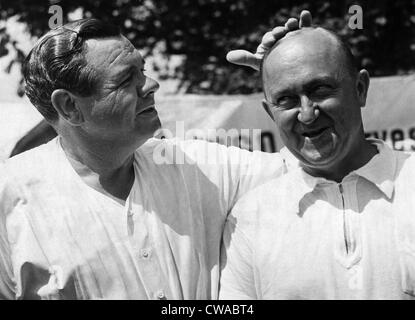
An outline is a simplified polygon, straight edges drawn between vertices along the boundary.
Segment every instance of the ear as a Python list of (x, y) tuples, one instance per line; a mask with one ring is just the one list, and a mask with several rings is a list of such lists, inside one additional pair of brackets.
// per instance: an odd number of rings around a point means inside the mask
[(53, 106), (60, 116), (62, 118), (70, 124), (74, 126), (79, 126), (84, 122), (84, 118), (82, 113), (79, 107), (78, 98), (70, 92), (64, 89), (58, 89), (54, 90), (51, 96), (51, 101)]
[(275, 121), (274, 115), (273, 114), (271, 110), (271, 108), (268, 102), (264, 99), (262, 101), (262, 105), (265, 110), (269, 116), (270, 116), (273, 121)]
[(370, 82), (370, 79), (368, 71), (364, 69), (360, 70), (357, 76), (356, 83), (356, 89), (357, 97), (359, 101), (360, 107), (364, 107), (366, 103), (366, 100), (369, 86)]

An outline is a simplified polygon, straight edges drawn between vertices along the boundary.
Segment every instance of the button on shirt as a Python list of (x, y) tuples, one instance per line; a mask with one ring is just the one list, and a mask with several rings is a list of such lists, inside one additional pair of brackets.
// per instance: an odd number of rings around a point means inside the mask
[(415, 299), (415, 155), (394, 151), (380, 141), (372, 140), (379, 152), (364, 166), (346, 176), (341, 183), (310, 176), (299, 167), (248, 192), (237, 202), (228, 218), (224, 234), (224, 253), (222, 257), (222, 269), (220, 298), (227, 299)]
[(283, 174), (284, 167), (280, 154), (251, 153), (234, 147), (229, 148), (216, 144), (199, 141), (181, 141), (152, 139), (136, 151), (134, 157), (135, 181), (124, 206), (111, 198), (89, 187), (75, 172), (61, 147), (58, 138), (47, 144), (19, 155), (7, 161), (0, 169), (0, 298), (19, 299), (212, 299), (218, 298), (220, 242), (227, 214), (239, 196), (275, 175)]

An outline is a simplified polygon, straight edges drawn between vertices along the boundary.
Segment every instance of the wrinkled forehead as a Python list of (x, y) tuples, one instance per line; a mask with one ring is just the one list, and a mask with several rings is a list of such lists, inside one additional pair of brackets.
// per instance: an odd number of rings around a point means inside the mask
[(87, 50), (86, 51), (86, 56), (88, 63), (97, 68), (102, 69), (107, 67), (111, 67), (120, 64), (125, 64), (130, 62), (141, 57), (139, 53), (128, 39), (123, 36), (119, 36), (115, 37), (111, 37), (98, 39), (90, 39), (86, 41)]

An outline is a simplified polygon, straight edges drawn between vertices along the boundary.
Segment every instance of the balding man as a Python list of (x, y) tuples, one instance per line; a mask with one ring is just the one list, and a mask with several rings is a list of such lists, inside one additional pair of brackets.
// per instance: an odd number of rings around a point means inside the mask
[(228, 218), (224, 235), (220, 297), (226, 299), (415, 299), (415, 155), (394, 151), (381, 141), (365, 139), (360, 108), (364, 107), (369, 84), (369, 76), (366, 70), (359, 70), (348, 47), (334, 34), (322, 28), (306, 28), (289, 34), (277, 42), (263, 61), (262, 72), (265, 99), (264, 106), (278, 126), (281, 136), (291, 155), (300, 161), (299, 167), (248, 192), (237, 202)]

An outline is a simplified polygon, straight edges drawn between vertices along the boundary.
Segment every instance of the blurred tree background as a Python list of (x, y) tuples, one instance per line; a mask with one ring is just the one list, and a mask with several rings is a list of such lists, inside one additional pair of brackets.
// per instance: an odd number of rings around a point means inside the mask
[[(372, 76), (383, 76), (410, 73), (415, 70), (415, 0), (364, 0), (356, 1), (338, 0), (334, 1), (320, 0), (137, 0), (72, 0), (68, 1), (0, 0), (0, 21), (14, 16), (27, 25), (28, 32), (36, 38), (49, 30), (48, 23), (51, 16), (48, 11), (50, 5), (57, 4), (62, 7), (64, 14), (64, 22), (68, 20), (68, 14), (77, 10), (81, 12), (83, 17), (94, 17), (110, 21), (121, 26), (123, 32), (138, 49), (145, 49), (149, 56), (156, 50), (167, 60), (174, 56), (180, 57), (180, 62), (173, 67), (169, 64), (161, 63), (153, 65), (161, 79), (173, 78), (179, 80), (180, 87), (185, 93), (210, 94), (246, 94), (261, 91), (259, 74), (249, 69), (233, 66), (224, 59), (228, 50), (240, 48), (254, 50), (259, 43), (261, 36), (272, 27), (283, 24), (291, 16), (297, 17), (303, 8), (311, 11), (314, 23), (332, 29), (346, 38), (364, 68), (368, 69)], [(0, 57), (6, 55), (11, 45), (17, 52), (16, 57), (8, 67), (9, 71), (13, 63), (21, 64), (25, 55), (3, 27), (0, 31)], [(349, 7), (356, 4), (363, 8), (363, 30), (348, 28)]]

